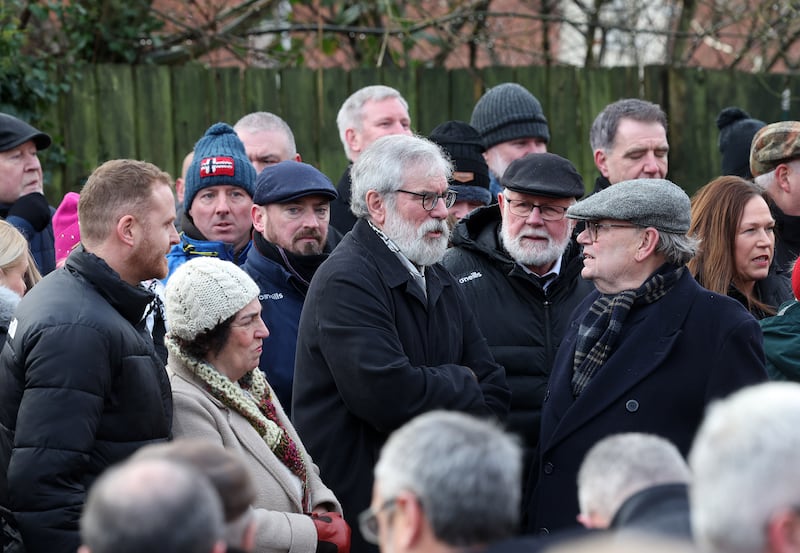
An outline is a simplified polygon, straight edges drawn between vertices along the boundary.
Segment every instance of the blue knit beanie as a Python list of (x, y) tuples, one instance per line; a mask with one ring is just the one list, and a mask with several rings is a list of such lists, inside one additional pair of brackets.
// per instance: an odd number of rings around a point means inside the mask
[(213, 186), (222, 185), (238, 186), (246, 191), (251, 197), (254, 195), (256, 171), (246, 154), (244, 146), (232, 127), (224, 123), (216, 123), (209, 128), (204, 135), (195, 145), (193, 159), (187, 172), (185, 186), (184, 207), (189, 211), (195, 196), (201, 189)]

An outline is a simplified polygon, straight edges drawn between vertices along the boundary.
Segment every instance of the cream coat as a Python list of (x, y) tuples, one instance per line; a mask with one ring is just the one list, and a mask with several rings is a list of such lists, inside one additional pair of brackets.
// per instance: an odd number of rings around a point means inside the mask
[[(258, 433), (243, 416), (229, 408), (206, 392), (201, 382), (181, 363), (170, 356), (169, 367), (174, 406), (173, 433), (175, 438), (200, 438), (220, 443), (228, 450), (239, 454), (250, 471), (256, 490), (254, 505), (258, 526), (256, 541), (256, 553), (314, 553), (317, 545), (317, 532), (310, 517), (302, 513), (299, 484), (270, 449)], [(331, 490), (322, 483), (317, 466), (311, 463), (310, 457), (279, 403), (275, 400), (277, 414), (307, 461), (312, 511), (333, 511), (341, 513), (341, 507)]]

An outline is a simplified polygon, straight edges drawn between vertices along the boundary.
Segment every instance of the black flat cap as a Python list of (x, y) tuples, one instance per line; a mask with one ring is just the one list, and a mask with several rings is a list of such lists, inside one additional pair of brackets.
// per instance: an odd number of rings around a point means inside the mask
[(32, 139), (38, 151), (48, 148), (51, 144), (51, 137), (26, 123), (15, 117), (4, 113), (0, 113), (0, 152), (4, 152), (12, 149)]
[(570, 161), (560, 156), (550, 153), (531, 153), (512, 162), (501, 177), (500, 182), (502, 187), (521, 193), (559, 198), (581, 198), (585, 191), (582, 178)]

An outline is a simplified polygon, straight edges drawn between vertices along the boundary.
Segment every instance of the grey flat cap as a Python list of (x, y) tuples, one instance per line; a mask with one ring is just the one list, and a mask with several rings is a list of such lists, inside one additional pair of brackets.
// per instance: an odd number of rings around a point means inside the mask
[(567, 212), (567, 217), (580, 220), (593, 220), (610, 219), (630, 222), (643, 227), (653, 227), (660, 231), (678, 234), (686, 234), (689, 229), (691, 220), (691, 206), (689, 197), (680, 187), (668, 180), (662, 179), (636, 179), (615, 184), (571, 206)]

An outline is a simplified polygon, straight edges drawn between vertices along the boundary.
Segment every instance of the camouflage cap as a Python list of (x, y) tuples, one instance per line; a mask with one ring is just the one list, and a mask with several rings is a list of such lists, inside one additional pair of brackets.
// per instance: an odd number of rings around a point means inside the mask
[(778, 165), (800, 157), (800, 121), (783, 121), (767, 125), (758, 131), (753, 139), (750, 154), (750, 164), (751, 172), (754, 177), (767, 173), (775, 169)]

